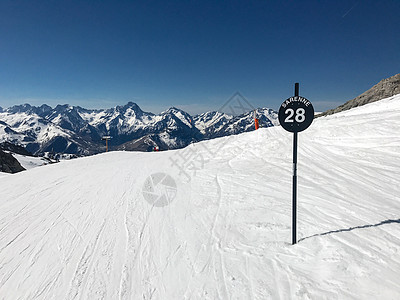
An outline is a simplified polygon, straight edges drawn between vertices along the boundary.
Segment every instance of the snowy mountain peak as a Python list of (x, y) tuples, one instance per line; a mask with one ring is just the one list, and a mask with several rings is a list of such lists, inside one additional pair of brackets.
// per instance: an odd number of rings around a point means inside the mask
[(161, 115), (166, 114), (176, 114), (180, 113), (184, 115), (189, 115), (189, 114), (182, 110), (178, 108), (175, 107), (171, 107), (166, 110), (162, 112), (161, 111)]
[(139, 106), (135, 103), (130, 101), (126, 105), (120, 106), (116, 106), (114, 110), (119, 112), (123, 112), (128, 110), (132, 110), (138, 113), (142, 114), (143, 112)]

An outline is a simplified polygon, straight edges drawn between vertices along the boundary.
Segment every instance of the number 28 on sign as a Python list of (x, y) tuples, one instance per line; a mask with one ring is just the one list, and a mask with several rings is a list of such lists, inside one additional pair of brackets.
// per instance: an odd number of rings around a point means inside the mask
[(278, 118), (281, 125), (284, 129), (290, 132), (300, 132), (308, 128), (311, 124), (313, 120), (314, 116), (314, 109), (310, 101), (303, 97), (299, 96), (293, 96), (284, 101), (281, 106), (279, 110)]

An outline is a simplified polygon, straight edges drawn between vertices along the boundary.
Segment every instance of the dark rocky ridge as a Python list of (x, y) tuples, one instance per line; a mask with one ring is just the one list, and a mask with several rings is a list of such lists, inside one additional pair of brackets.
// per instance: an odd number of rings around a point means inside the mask
[(19, 145), (16, 145), (9, 142), (3, 142), (1, 143), (0, 144), (0, 150), (3, 150), (14, 153), (27, 156), (33, 156), (33, 154), (25, 149), (25, 148)]

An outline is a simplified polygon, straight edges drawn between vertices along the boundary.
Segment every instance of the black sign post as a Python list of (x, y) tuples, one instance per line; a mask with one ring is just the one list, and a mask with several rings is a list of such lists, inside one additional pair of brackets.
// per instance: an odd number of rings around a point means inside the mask
[(311, 124), (314, 118), (314, 109), (310, 101), (303, 97), (299, 96), (299, 83), (295, 83), (295, 93), (294, 97), (291, 97), (284, 101), (281, 105), (278, 116), (280, 124), (285, 130), (294, 133), (293, 140), (293, 170), (292, 193), (292, 243), (293, 245), (297, 243), (296, 233), (297, 229), (297, 159), (298, 133), (308, 128)]

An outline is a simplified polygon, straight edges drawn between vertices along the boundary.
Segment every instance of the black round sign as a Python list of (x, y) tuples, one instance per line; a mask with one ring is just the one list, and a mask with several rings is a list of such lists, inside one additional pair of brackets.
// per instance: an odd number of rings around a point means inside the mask
[(284, 101), (281, 106), (279, 110), (278, 116), (280, 124), (284, 129), (290, 132), (300, 132), (308, 128), (311, 124), (314, 118), (314, 109), (310, 101), (303, 97), (299, 96), (293, 96)]

